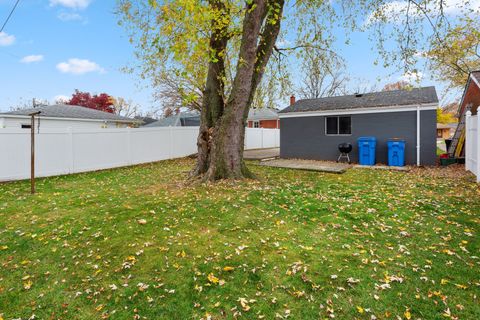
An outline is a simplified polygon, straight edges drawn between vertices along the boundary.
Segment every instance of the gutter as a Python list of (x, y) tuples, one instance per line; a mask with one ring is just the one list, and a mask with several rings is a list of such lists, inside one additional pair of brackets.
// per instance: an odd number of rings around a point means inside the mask
[(421, 161), (420, 157), (421, 145), (421, 115), (420, 110), (421, 112), (420, 105), (418, 106), (417, 107), (416, 115), (417, 119), (417, 128), (416, 141), (417, 161), (417, 166), (420, 166)]
[(325, 116), (346, 115), (361, 114), (378, 113), (401, 112), (415, 111), (419, 108), (422, 110), (436, 110), (438, 107), (438, 102), (435, 103), (398, 106), (380, 107), (364, 108), (342, 109), (319, 111), (320, 110), (314, 111), (292, 112), (283, 113), (279, 113), (280, 119), (285, 118), (303, 117), (318, 116)]

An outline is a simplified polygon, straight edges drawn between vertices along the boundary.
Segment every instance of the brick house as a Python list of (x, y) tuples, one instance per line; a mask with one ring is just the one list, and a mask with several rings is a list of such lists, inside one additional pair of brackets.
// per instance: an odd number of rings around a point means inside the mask
[(254, 108), (250, 109), (247, 121), (247, 127), (252, 128), (262, 128), (279, 129), (279, 117), (277, 112), (275, 109), (267, 108), (252, 109)]
[(452, 143), (448, 151), (449, 155), (458, 158), (463, 158), (465, 153), (464, 146), (465, 148), (465, 114), (469, 109), (473, 115), (477, 115), (480, 104), (480, 70), (470, 72), (465, 88), (462, 98), (460, 102), (458, 111), (457, 116), (459, 119), (459, 123), (454, 134)]

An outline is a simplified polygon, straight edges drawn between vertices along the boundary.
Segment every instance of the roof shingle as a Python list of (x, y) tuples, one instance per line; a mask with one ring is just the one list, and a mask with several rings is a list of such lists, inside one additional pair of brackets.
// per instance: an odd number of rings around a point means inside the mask
[(350, 95), (312, 99), (299, 100), (294, 104), (286, 108), (278, 113), (317, 111), (344, 110), (352, 109), (378, 107), (384, 107), (421, 104), (438, 103), (438, 99), (435, 88), (431, 87), (417, 88), (409, 90), (400, 90), (376, 92), (357, 95)]
[(148, 124), (143, 127), (161, 127), (184, 126), (200, 126), (200, 114), (195, 111), (191, 112), (183, 112), (169, 116), (170, 117), (163, 118), (156, 121)]
[(277, 111), (273, 109), (269, 108), (253, 108), (249, 110), (248, 120), (254, 121), (255, 120), (274, 120), (279, 119), (279, 117)]
[(81, 119), (112, 121), (133, 122), (141, 122), (141, 121), (101, 111), (80, 106), (66, 105), (43, 105), (35, 108), (19, 110), (4, 113), (0, 113), (0, 115), (14, 115), (27, 116), (32, 113), (37, 111), (41, 111), (40, 116), (41, 117), (66, 118)]

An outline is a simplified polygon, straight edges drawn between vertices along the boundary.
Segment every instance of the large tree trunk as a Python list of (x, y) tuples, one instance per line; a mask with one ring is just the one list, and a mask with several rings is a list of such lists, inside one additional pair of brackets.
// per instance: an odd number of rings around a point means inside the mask
[[(256, 91), (257, 87), (260, 82), (278, 36), (284, 1), (264, 0), (254, 0), (246, 9), (237, 69), (228, 100), (225, 104), (223, 96), (224, 88), (223, 77), (218, 77), (225, 74), (225, 67), (223, 59), (214, 59), (210, 63), (202, 109), (201, 124), (198, 142), (198, 155), (197, 164), (194, 174), (203, 176), (204, 180), (213, 181), (221, 179), (239, 179), (252, 176), (244, 162), (243, 157), (246, 121), (249, 109)], [(213, 32), (210, 45), (217, 53), (219, 35)], [(223, 32), (223, 40), (222, 44), (225, 51), (228, 39)], [(273, 16), (279, 17), (275, 23), (271, 23)]]
[[(207, 77), (205, 89), (203, 93), (199, 134), (197, 140), (198, 153), (197, 158), (197, 163), (192, 173), (193, 176), (202, 176), (207, 172), (209, 167), (213, 128), (215, 124), (222, 115), (225, 107), (224, 96), (224, 88), (225, 66), (224, 55), (220, 53), (225, 52), (228, 41), (228, 25), (223, 24), (219, 25), (216, 20), (212, 20), (212, 33), (209, 44), (212, 51), (216, 53), (215, 59), (210, 62)], [(221, 0), (210, 0), (210, 4), (213, 9), (223, 14), (228, 14), (226, 7)]]

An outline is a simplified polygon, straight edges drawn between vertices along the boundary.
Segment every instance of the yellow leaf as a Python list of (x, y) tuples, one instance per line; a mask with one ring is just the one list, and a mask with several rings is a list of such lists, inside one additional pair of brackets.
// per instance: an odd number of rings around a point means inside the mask
[(23, 285), (25, 290), (29, 290), (31, 287), (33, 283), (31, 280), (29, 280), (25, 282), (24, 283)]
[(364, 309), (360, 306), (358, 306), (356, 307), (358, 312), (361, 314), (365, 313), (364, 312)]
[(226, 266), (222, 269), (225, 271), (233, 271), (234, 269), (235, 268), (230, 266)]
[(412, 319), (411, 318), (411, 314), (409, 310), (407, 309), (404, 314), (405, 318), (408, 320)]
[(185, 256), (186, 258), (186, 254), (184, 250), (180, 251), (182, 252), (177, 252), (176, 256), (184, 258)]
[(244, 298), (240, 298), (239, 300), (242, 307), (244, 311), (246, 311), (250, 310), (250, 306), (248, 305), (248, 301)]
[(449, 281), (446, 279), (441, 279), (441, 284), (444, 285), (448, 283)]
[(219, 281), (220, 280), (211, 273), (208, 276), (208, 280), (212, 283), (217, 284)]

